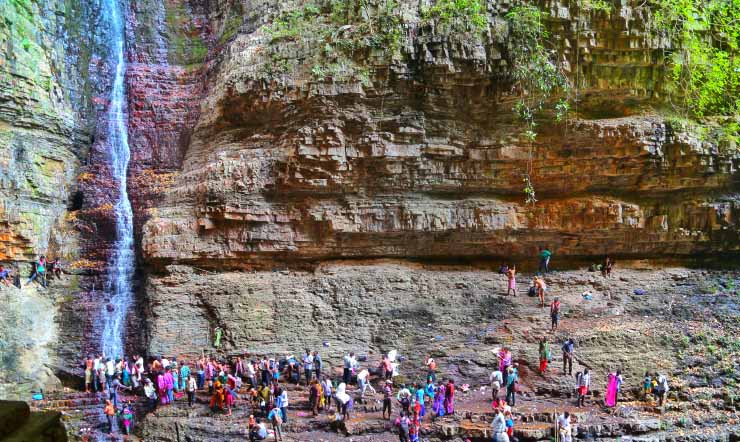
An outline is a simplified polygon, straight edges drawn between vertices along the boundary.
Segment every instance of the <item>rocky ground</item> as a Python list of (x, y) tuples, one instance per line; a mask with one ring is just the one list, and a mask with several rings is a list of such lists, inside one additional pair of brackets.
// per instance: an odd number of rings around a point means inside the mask
[[(519, 296), (505, 298), (505, 278), (489, 270), (386, 262), (369, 265), (340, 263), (308, 272), (239, 273), (213, 275), (190, 268), (176, 268), (154, 280), (150, 303), (153, 309), (150, 351), (183, 354), (202, 350), (192, 333), (205, 332), (210, 324), (186, 326), (193, 309), (204, 308), (226, 329), (221, 354), (248, 351), (253, 354), (299, 353), (305, 346), (321, 350), (325, 361), (335, 367), (346, 350), (368, 355), (367, 365), (374, 368), (383, 353), (395, 347), (403, 357), (400, 381), (420, 379), (423, 358), (432, 353), (440, 365), (440, 376), (473, 386), (467, 396), (461, 394), (458, 415), (424, 423), (424, 440), (484, 439), (491, 424), (489, 392), (482, 388), (494, 362), (493, 348), (509, 345), (520, 368), (523, 389), (515, 409), (517, 436), (524, 441), (550, 440), (554, 412), (572, 408), (578, 418), (579, 438), (586, 440), (734, 440), (740, 433), (737, 411), (737, 366), (740, 355), (737, 314), (740, 273), (733, 271), (708, 271), (672, 267), (659, 269), (646, 263), (630, 263), (630, 269), (618, 266), (610, 279), (583, 269), (548, 274), (549, 299), (557, 295), (563, 302), (564, 316), (558, 331), (550, 332), (548, 313), (523, 291), (531, 275), (521, 276)], [(145, 441), (243, 440), (248, 407), (239, 403), (232, 417), (211, 414), (204, 404), (208, 398), (201, 393), (198, 406), (188, 410), (182, 401), (139, 420), (135, 434)], [(331, 416), (309, 417), (305, 388), (291, 386), (291, 423), (286, 427), (290, 440), (393, 440), (388, 423), (380, 420), (377, 403), (359, 404), (350, 422), (335, 424)], [(537, 339), (545, 334), (556, 344), (571, 336), (577, 341), (574, 373), (588, 366), (593, 373), (593, 392), (586, 409), (574, 410), (573, 378), (563, 374), (557, 361), (559, 344), (552, 345), (555, 360), (546, 374), (537, 373)], [(38, 404), (39, 408), (65, 410), (73, 437), (80, 438), (80, 428), (89, 428), (93, 435), (103, 427), (101, 399), (66, 395), (64, 401)], [(646, 369), (667, 374), (673, 391), (666, 407), (639, 398), (639, 385)], [(600, 406), (607, 371), (622, 368), (625, 377), (624, 398), (615, 409), (608, 410)], [(192, 301), (173, 304), (167, 294), (190, 292)], [(588, 290), (594, 295), (589, 301), (581, 295)]]

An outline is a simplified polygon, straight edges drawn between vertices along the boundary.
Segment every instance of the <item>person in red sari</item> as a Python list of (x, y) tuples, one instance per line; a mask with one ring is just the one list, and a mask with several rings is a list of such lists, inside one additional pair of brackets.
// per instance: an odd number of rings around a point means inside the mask
[(449, 379), (447, 384), (445, 390), (444, 406), (446, 414), (451, 415), (449, 414), (454, 414), (454, 407), (455, 385), (453, 379)]

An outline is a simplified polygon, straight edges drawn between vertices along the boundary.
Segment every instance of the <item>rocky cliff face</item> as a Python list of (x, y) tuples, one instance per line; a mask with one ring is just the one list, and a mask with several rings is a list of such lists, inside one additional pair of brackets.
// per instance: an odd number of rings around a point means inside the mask
[[(512, 110), (518, 92), (511, 89), (510, 38), (505, 16), (512, 3), (486, 1), (487, 28), (479, 35), (455, 34), (425, 22), (420, 15), (427, 2), (399, 1), (391, 12), (405, 21), (397, 49), (328, 47), (316, 30), (329, 23), (326, 10), (304, 21), (300, 35), (278, 35), (274, 22), (287, 11), (300, 11), (306, 2), (246, 0), (131, 1), (127, 2), (127, 82), (131, 155), (129, 178), (141, 265), (137, 301), (129, 320), (129, 350), (196, 353), (209, 346), (209, 332), (218, 325), (226, 330), (224, 351), (285, 352), (329, 339), (331, 360), (350, 347), (379, 353), (395, 345), (409, 353), (458, 326), (500, 320), (513, 305), (487, 297), (495, 283), (488, 272), (414, 268), (405, 261), (499, 259), (522, 261), (543, 245), (551, 246), (561, 261), (598, 256), (681, 258), (738, 252), (738, 152), (710, 135), (711, 127), (682, 127), (664, 116), (664, 78), (658, 46), (646, 25), (649, 12), (640, 2), (616, 2), (611, 13), (581, 10), (568, 2), (544, 1), (553, 49), (579, 91), (567, 124), (542, 116), (536, 142), (530, 147)], [(51, 378), (51, 372), (80, 374), (77, 358), (98, 348), (97, 314), (106, 302), (104, 275), (112, 240), (112, 184), (104, 150), (106, 133), (97, 122), (105, 111), (111, 71), (100, 43), (105, 36), (96, 2), (12, 0), (1, 5), (0, 41), (0, 262), (20, 264), (25, 273), (36, 254), (60, 255), (78, 272), (44, 295), (31, 288), (7, 295), (37, 300), (43, 311), (31, 318), (20, 300), (4, 322), (31, 329), (39, 317), (56, 325), (31, 342), (19, 335), (4, 344)], [(19, 372), (27, 391), (39, 374), (16, 362), (3, 364), (0, 380), (11, 385)], [(450, 361), (453, 376), (482, 376), (490, 360), (459, 364)], [(540, 201), (525, 205), (522, 177), (528, 172)], [(336, 29), (338, 40), (361, 31), (352, 26)], [(423, 334), (403, 330), (411, 320), (421, 320)], [(379, 15), (378, 3), (371, 1), (363, 17)], [(335, 259), (352, 259), (362, 266), (326, 264)], [(170, 306), (180, 306), (181, 320), (173, 321)], [(452, 313), (443, 324), (435, 308)], [(373, 260), (382, 258), (399, 260), (390, 266)], [(304, 335), (294, 324), (310, 324)], [(397, 344), (385, 331), (404, 338)]]
[[(645, 106), (648, 99), (661, 103), (660, 69), (653, 56), (655, 48), (644, 26), (644, 10), (630, 3), (616, 8), (610, 19), (551, 2), (553, 38), (580, 86), (577, 117), (566, 125), (543, 120), (531, 157), (513, 113), (506, 77), (506, 4), (491, 4), (490, 29), (483, 37), (465, 39), (440, 33), (421, 23), (414, 2), (401, 2), (398, 12), (410, 16), (398, 58), (366, 55), (367, 79), (317, 81), (309, 63), (316, 62), (317, 43), (309, 38), (274, 40), (267, 26), (247, 22), (216, 58), (209, 75), (200, 115), (184, 154), (181, 168), (142, 234), (143, 257), (152, 263), (183, 262), (224, 266), (345, 257), (403, 257), (526, 256), (536, 253), (538, 245), (549, 244), (559, 255), (682, 255), (737, 250), (737, 155), (693, 134), (677, 130)], [(529, 169), (540, 200), (535, 206), (524, 205), (522, 176)], [(576, 26), (590, 29), (575, 38)], [(251, 7), (271, 15), (258, 3)]]

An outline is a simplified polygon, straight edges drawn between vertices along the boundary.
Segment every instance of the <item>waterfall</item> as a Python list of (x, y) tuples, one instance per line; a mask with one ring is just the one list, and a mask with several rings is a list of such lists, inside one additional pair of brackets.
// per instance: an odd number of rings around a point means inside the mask
[(132, 277), (135, 267), (133, 228), (133, 215), (127, 189), (127, 173), (130, 156), (128, 140), (128, 117), (126, 111), (126, 94), (124, 81), (126, 66), (124, 55), (124, 34), (123, 9), (117, 0), (103, 0), (103, 10), (105, 21), (109, 27), (109, 63), (116, 66), (107, 114), (107, 147), (112, 175), (118, 188), (114, 209), (116, 237), (110, 263), (107, 287), (111, 302), (102, 308), (102, 318), (104, 327), (101, 339), (101, 347), (106, 357), (123, 357), (123, 340), (126, 316), (132, 300)]

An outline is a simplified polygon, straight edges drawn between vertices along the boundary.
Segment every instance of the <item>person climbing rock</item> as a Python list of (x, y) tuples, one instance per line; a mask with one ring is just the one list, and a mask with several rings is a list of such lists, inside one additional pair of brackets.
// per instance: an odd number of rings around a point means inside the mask
[(558, 297), (555, 297), (550, 306), (551, 330), (553, 331), (557, 330), (560, 315), (561, 303)]
[(547, 337), (543, 336), (540, 340), (539, 345), (539, 367), (540, 373), (544, 374), (546, 372), (548, 363), (551, 357), (550, 348), (549, 342)]
[(431, 379), (433, 381), (431, 382), (436, 382), (436, 376), (437, 364), (433, 357), (430, 355), (427, 359), (425, 365), (426, 363), (427, 369), (427, 379)]
[(45, 256), (41, 255), (39, 259), (33, 263), (33, 270), (31, 275), (25, 285), (27, 285), (34, 281), (38, 279), (43, 288), (47, 288), (46, 273), (47, 262)]
[(545, 274), (549, 272), (549, 265), (552, 254), (548, 247), (543, 248), (545, 249), (540, 248), (539, 259), (539, 273)]
[(572, 370), (574, 347), (574, 342), (572, 338), (568, 338), (565, 342), (562, 347), (563, 357), (563, 370), (564, 374), (572, 375)]
[(7, 287), (11, 286), (11, 279), (12, 281), (11, 273), (10, 269), (6, 269), (1, 263), (0, 266), (0, 283), (1, 283)]
[(368, 369), (362, 369), (357, 375), (357, 379), (360, 392), (360, 399), (364, 401), (365, 394), (368, 389), (372, 391), (373, 395), (376, 394), (376, 390), (372, 386), (369, 381), (369, 377), (370, 375)]
[(121, 389), (132, 391), (132, 388), (126, 386), (121, 383), (120, 379), (120, 375), (116, 374), (109, 386), (108, 385), (109, 398), (113, 403), (114, 407), (118, 408), (118, 394)]

